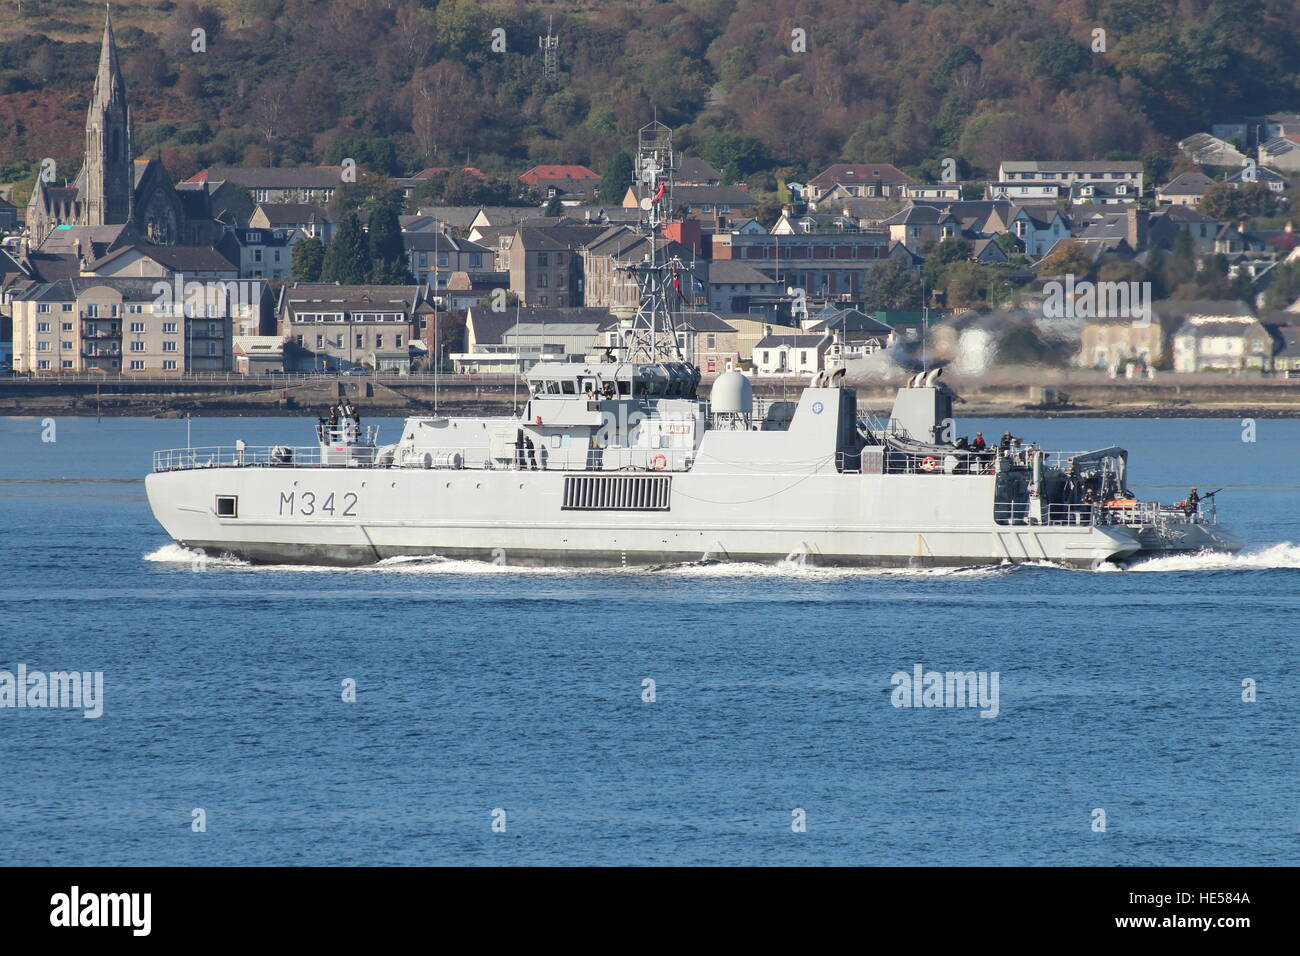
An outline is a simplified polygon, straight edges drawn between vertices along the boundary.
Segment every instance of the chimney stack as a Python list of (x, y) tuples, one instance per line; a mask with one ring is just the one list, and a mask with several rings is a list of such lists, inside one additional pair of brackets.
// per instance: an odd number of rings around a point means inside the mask
[(1127, 210), (1127, 220), (1126, 239), (1131, 248), (1136, 252), (1141, 252), (1146, 248), (1148, 237), (1148, 212), (1134, 205)]

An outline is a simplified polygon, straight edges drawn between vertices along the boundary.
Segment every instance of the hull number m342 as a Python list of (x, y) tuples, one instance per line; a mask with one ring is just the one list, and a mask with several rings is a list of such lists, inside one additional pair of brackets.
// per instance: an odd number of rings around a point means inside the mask
[(308, 517), (318, 515), (349, 517), (355, 517), (355, 507), (358, 501), (358, 494), (350, 492), (340, 494), (333, 491), (324, 496), (311, 491), (285, 492), (279, 493), (279, 502), (278, 515), (283, 516), (293, 516)]

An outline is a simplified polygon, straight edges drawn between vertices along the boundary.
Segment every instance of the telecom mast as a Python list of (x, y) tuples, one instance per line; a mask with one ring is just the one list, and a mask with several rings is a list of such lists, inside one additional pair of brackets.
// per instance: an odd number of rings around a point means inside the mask
[(539, 37), (539, 47), (543, 52), (543, 77), (555, 76), (558, 71), (558, 36), (553, 35), (553, 15), (548, 21), (548, 31), (546, 37)]

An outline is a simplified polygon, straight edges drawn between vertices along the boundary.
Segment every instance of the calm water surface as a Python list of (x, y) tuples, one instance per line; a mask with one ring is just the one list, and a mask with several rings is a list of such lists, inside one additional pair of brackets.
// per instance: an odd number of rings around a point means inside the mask
[[(1039, 566), (922, 573), (721, 566), (652, 572), (515, 570), (464, 562), (394, 561), (373, 569), (284, 569), (213, 563), (200, 573), (152, 520), (140, 481), (154, 449), (186, 445), (185, 421), (58, 419), (56, 441), (44, 443), (39, 419), (0, 418), (0, 478), (5, 574), (0, 583), (0, 669), (103, 671), (104, 716), (91, 720), (74, 710), (0, 710), (0, 858), (7, 864), (1292, 864), (1299, 863), (1297, 618), (1300, 614), (1300, 421), (1260, 421), (1252, 443), (1237, 420), (964, 422), (969, 434), (1012, 432), (1058, 449), (1128, 446), (1135, 492), (1169, 501), (1222, 486), (1220, 518), (1248, 541), (1243, 556), (1166, 559), (1132, 572), (1094, 573)], [(999, 672), (999, 711), (891, 707), (891, 674), (924, 669)], [(192, 422), (193, 444), (311, 443), (307, 419), (205, 419)], [(1257, 702), (1242, 702), (1244, 678), (1257, 681)], [(191, 832), (193, 809), (206, 811), (206, 833)], [(806, 811), (807, 832), (791, 830), (794, 809)], [(343, 680), (356, 681), (356, 703), (342, 701)], [(505, 810), (506, 832), (492, 832), (495, 809)], [(1106, 832), (1093, 832), (1094, 809), (1105, 810)], [(642, 701), (645, 679), (654, 680), (655, 701)]]

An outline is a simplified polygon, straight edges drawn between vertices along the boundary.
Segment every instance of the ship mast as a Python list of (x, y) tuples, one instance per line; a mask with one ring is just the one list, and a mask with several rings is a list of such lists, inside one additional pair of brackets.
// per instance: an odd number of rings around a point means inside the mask
[(677, 167), (670, 129), (656, 120), (639, 130), (635, 175), (642, 188), (640, 228), (647, 240), (649, 251), (640, 263), (618, 267), (634, 276), (640, 291), (638, 308), (625, 333), (626, 360), (635, 363), (679, 362), (683, 360), (669, 304), (671, 294), (681, 296), (680, 283), (691, 279), (685, 266), (678, 258), (667, 259), (661, 263), (657, 240), (666, 221), (671, 218), (673, 175)]

